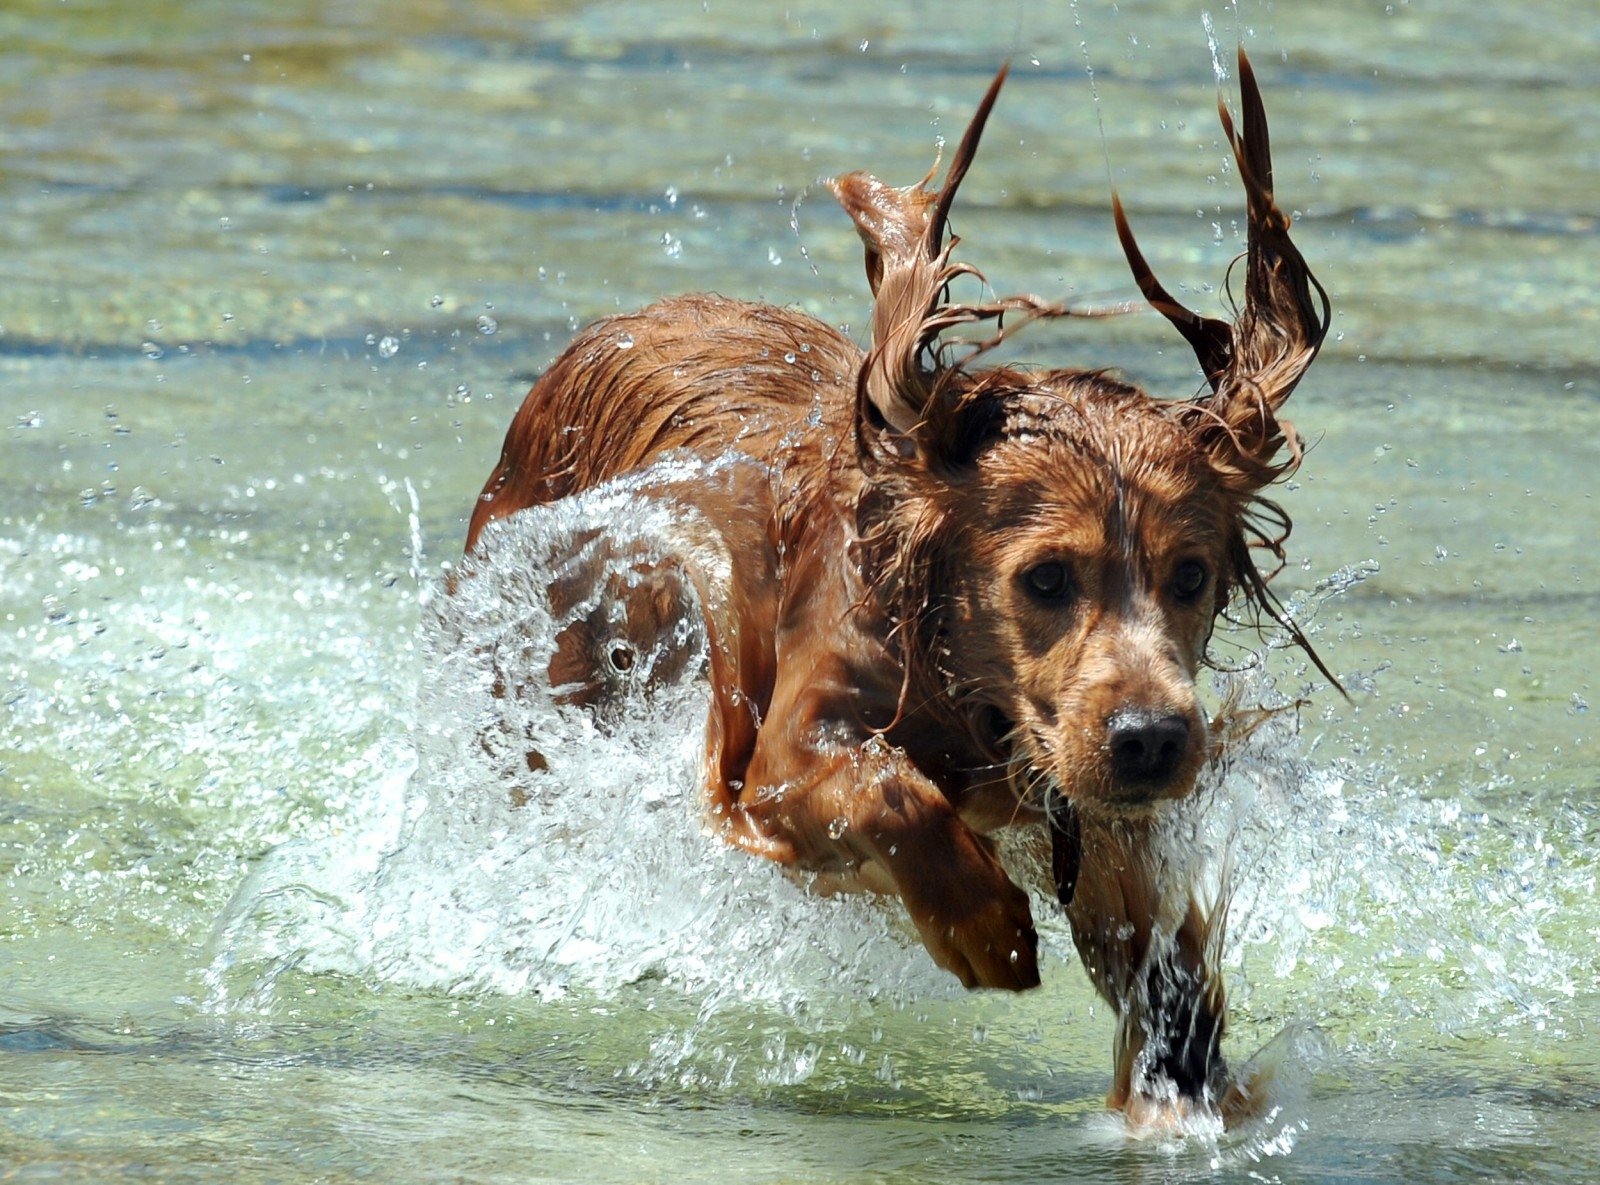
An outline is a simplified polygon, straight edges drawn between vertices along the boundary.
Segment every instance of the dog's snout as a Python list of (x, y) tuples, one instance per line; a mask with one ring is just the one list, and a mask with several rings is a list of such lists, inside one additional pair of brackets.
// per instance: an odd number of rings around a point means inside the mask
[(1117, 780), (1126, 784), (1158, 785), (1169, 780), (1183, 763), (1189, 746), (1190, 724), (1185, 716), (1175, 713), (1161, 713), (1142, 709), (1122, 709), (1112, 716), (1108, 725), (1108, 741), (1113, 773)]

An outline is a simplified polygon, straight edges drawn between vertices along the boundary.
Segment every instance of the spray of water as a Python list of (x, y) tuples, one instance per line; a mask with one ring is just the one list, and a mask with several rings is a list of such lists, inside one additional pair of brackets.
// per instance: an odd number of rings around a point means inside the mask
[[(704, 628), (695, 585), (675, 579), (672, 613), (662, 617), (655, 595), (646, 621), (627, 595), (642, 582), (723, 561), (703, 551), (691, 515), (620, 484), (518, 516), (500, 528), (482, 556), (455, 574), (449, 593), (430, 600), (423, 627), (424, 684), (415, 739), (415, 771), (374, 788), (372, 813), (362, 834), (280, 849), (261, 865), (224, 922), (218, 944), (226, 965), (216, 985), (227, 995), (231, 966), (243, 956), (258, 979), (294, 965), (431, 988), (558, 996), (574, 986), (603, 993), (648, 978), (668, 981), (690, 993), (783, 1001), (824, 988), (855, 996), (954, 994), (892, 912), (867, 898), (820, 899), (774, 865), (749, 859), (711, 834), (697, 800), (706, 703)], [(576, 644), (592, 662), (588, 681), (550, 683), (551, 664)], [(627, 647), (624, 670), (608, 662)]]
[[(805, 1013), (836, 1016), (856, 1006), (958, 998), (960, 989), (931, 963), (895, 907), (864, 897), (821, 897), (784, 870), (731, 849), (708, 829), (697, 798), (707, 694), (700, 585), (671, 575), (724, 564), (693, 515), (649, 495), (650, 475), (513, 517), (422, 611), (423, 687), (410, 748), (391, 754), (353, 813), (325, 836), (282, 845), (257, 866), (214, 934), (209, 1007), (224, 1013), (272, 1009), (276, 982), (288, 970), (450, 993), (600, 1000), (650, 984), (686, 1002), (695, 1020), (665, 1028), (631, 1075), (644, 1082), (682, 1081), (723, 1018), (765, 1004), (786, 1017), (750, 1073), (803, 1083), (818, 1061)], [(1305, 1071), (1328, 1040), (1377, 1054), (1402, 1026), (1458, 1035), (1564, 1023), (1561, 1001), (1593, 985), (1581, 938), (1555, 926), (1594, 877), (1557, 836), (1501, 826), (1456, 795), (1419, 793), (1364, 757), (1319, 755), (1306, 742), (1301, 677), (1264, 651), (1259, 661), (1220, 679), (1221, 700), (1267, 707), (1204, 774), (1202, 790), (1172, 820), (1172, 843), (1217, 899), (1233, 903), (1224, 960), (1234, 1018), (1233, 1052), (1275, 1042), (1265, 1059), (1285, 1080)], [(1009, 854), (1017, 876), (1035, 886), (1049, 977), (1068, 974), (1070, 939), (1041, 872), (1021, 847)], [(1290, 606), (1309, 631), (1318, 610), (1372, 575), (1368, 565), (1337, 573)], [(638, 620), (629, 590), (666, 579), (670, 611)], [(735, 1081), (749, 1052), (734, 1044), (698, 1080)], [(551, 683), (550, 669), (577, 638), (588, 676)], [(1293, 1141), (1279, 1094), (1268, 1139)], [(625, 643), (630, 661), (608, 667), (605, 659)]]
[(1219, 42), (1212, 16), (1209, 11), (1202, 11), (1201, 20), (1206, 36), (1216, 82), (1219, 88), (1225, 87), (1230, 75), (1230, 70), (1223, 50)]
[(1114, 188), (1109, 145), (1105, 128), (1103, 111), (1093, 61), (1080, 7), (1079, 0), (1070, 0), (1070, 7), (1073, 17), (1074, 27), (1079, 36), (1079, 48), (1091, 96), (1108, 184)]

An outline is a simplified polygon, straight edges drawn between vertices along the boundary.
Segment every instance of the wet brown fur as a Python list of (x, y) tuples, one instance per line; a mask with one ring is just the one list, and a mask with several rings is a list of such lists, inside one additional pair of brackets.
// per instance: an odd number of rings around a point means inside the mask
[[(1117, 202), (1115, 220), (1140, 290), (1193, 344), (1211, 390), (1193, 401), (1163, 401), (1101, 371), (976, 367), (976, 357), (1023, 321), (1071, 311), (1030, 296), (966, 303), (951, 299), (950, 284), (974, 269), (953, 261), (947, 214), (1005, 73), (994, 81), (940, 188), (893, 188), (859, 172), (830, 183), (863, 238), (874, 301), (869, 349), (801, 312), (704, 295), (675, 298), (586, 328), (527, 395), (470, 522), (469, 551), (491, 521), (683, 454), (707, 460), (737, 452), (757, 462), (718, 482), (666, 476), (649, 493), (682, 504), (730, 559), (725, 588), (704, 589), (713, 696), (707, 739), (707, 802), (732, 843), (829, 878), (899, 896), (933, 957), (969, 985), (1023, 989), (1039, 982), (1029, 900), (1003, 870), (987, 834), (1005, 826), (1051, 823), (1057, 880), (1085, 966), (1120, 1016), (1113, 1103), (1135, 1113), (1169, 1089), (1184, 1106), (1220, 1107), (1231, 1088), (1220, 1054), (1224, 1001), (1214, 962), (1223, 920), (1205, 910), (1154, 849), (1163, 804), (1189, 794), (1212, 741), (1194, 689), (1215, 620), (1231, 603), (1286, 624), (1254, 556), (1263, 549), (1281, 563), (1289, 519), (1260, 492), (1300, 459), (1295, 432), (1276, 414), (1313, 358), (1327, 328), (1327, 301), (1288, 236), (1288, 221), (1273, 201), (1265, 116), (1249, 63), (1240, 53), (1243, 136), (1221, 108), (1250, 204), (1243, 305), (1232, 324), (1188, 312), (1154, 279)], [(997, 327), (956, 362), (948, 331), (987, 323)]]

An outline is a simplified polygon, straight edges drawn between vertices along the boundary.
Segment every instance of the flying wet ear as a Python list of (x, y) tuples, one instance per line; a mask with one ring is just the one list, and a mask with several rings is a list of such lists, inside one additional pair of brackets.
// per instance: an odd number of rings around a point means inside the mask
[(928, 189), (939, 163), (916, 185), (896, 189), (865, 173), (855, 171), (828, 184), (854, 222), (866, 248), (866, 271), (875, 299), (872, 318), (872, 344), (858, 380), (858, 426), (908, 437), (923, 419), (934, 376), (922, 357), (942, 328), (953, 322), (937, 314), (950, 280), (973, 269), (950, 261), (956, 238), (946, 236), (948, 211), (971, 162), (1008, 70), (1004, 66), (993, 80), (956, 149), (943, 185), (936, 192)]
[(1241, 532), (1231, 546), (1228, 580), (1242, 590), (1245, 600), (1278, 622), (1336, 688), (1342, 689), (1301, 630), (1274, 595), (1250, 553), (1261, 548), (1282, 563), (1290, 523), (1284, 510), (1260, 496), (1262, 489), (1297, 465), (1301, 451), (1295, 428), (1278, 414), (1315, 358), (1330, 326), (1330, 300), (1289, 235), (1291, 220), (1275, 202), (1268, 122), (1251, 62), (1241, 46), (1238, 55), (1242, 122), (1237, 126), (1225, 101), (1218, 99), (1219, 118), (1236, 160), (1247, 199), (1247, 241), (1243, 303), (1232, 323), (1199, 315), (1176, 300), (1155, 276), (1136, 243), (1119, 199), (1112, 198), (1117, 230), (1133, 275), (1147, 301), (1173, 324), (1192, 347), (1213, 393), (1181, 407), (1178, 415), (1209, 460), (1219, 482), (1241, 503)]
[(885, 255), (893, 259), (914, 257), (921, 251), (921, 240), (927, 224), (927, 210), (937, 195), (925, 189), (938, 167), (937, 161), (933, 169), (915, 186), (893, 188), (867, 172), (857, 171), (826, 181), (827, 185), (854, 222), (865, 247), (865, 268), (871, 291), (876, 297), (882, 281)]
[(855, 224), (865, 247), (865, 270), (875, 298), (871, 321), (872, 342), (858, 379), (856, 425), (863, 463), (907, 458), (929, 449), (922, 432), (942, 376), (960, 368), (946, 364), (936, 343), (942, 332), (956, 326), (999, 319), (1013, 310), (1021, 316), (985, 341), (968, 343), (969, 356), (998, 344), (1004, 335), (1033, 317), (1069, 315), (1069, 309), (1033, 296), (1014, 296), (977, 304), (950, 300), (949, 285), (962, 275), (984, 279), (974, 266), (951, 260), (958, 238), (948, 233), (948, 215), (1009, 69), (1004, 66), (996, 75), (957, 146), (941, 188), (929, 190), (939, 162), (917, 185), (896, 188), (864, 172), (852, 172), (827, 183)]
[[(1240, 132), (1226, 103), (1219, 99), (1219, 117), (1236, 159), (1247, 198), (1248, 222), (1243, 305), (1233, 323), (1199, 315), (1175, 299), (1156, 277), (1136, 243), (1119, 198), (1112, 198), (1117, 230), (1134, 277), (1148, 302), (1177, 328), (1193, 348), (1214, 394), (1198, 403), (1190, 427), (1218, 464), (1219, 472), (1242, 492), (1253, 492), (1280, 476), (1297, 461), (1300, 447), (1292, 427), (1276, 415), (1314, 359), (1330, 325), (1329, 299), (1289, 236), (1290, 219), (1275, 203), (1269, 133), (1264, 106), (1249, 58), (1241, 47), (1238, 55), (1242, 119)], [(1280, 463), (1276, 456), (1287, 443), (1290, 457)]]

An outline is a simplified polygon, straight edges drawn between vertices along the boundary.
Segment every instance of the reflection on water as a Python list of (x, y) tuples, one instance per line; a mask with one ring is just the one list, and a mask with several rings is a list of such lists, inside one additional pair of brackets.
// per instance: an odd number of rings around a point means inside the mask
[[(1285, 201), (1305, 213), (1300, 239), (1336, 298), (1336, 338), (1291, 405), (1314, 446), (1285, 500), (1297, 523), (1285, 582), (1354, 695), (1348, 706), (1324, 688), (1255, 734), (1217, 779), (1206, 833), (1234, 855), (1233, 1056), (1266, 1046), (1280, 1109), (1266, 1126), (1219, 1140), (1132, 1144), (1099, 1112), (1111, 1026), (1050, 923), (1046, 989), (1015, 1000), (956, 995), (885, 909), (823, 900), (707, 839), (687, 802), (699, 747), (692, 633), (645, 679), (651, 699), (604, 724), (494, 680), (560, 645), (548, 606), (506, 595), (597, 516), (654, 548), (668, 526), (597, 502), (521, 525), (524, 566), (457, 576), (470, 598), (429, 598), (521, 391), (579, 323), (667, 292), (707, 289), (801, 304), (830, 322), (859, 324), (866, 306), (856, 239), (813, 181), (861, 165), (911, 182), (1006, 56), (1015, 69), (956, 217), (966, 250), (1002, 288), (1093, 299), (1130, 294), (1106, 213), (1107, 163), (1153, 261), (1205, 306), (1239, 243), (1235, 191), (1213, 131), (1206, 25), (1197, 6), (949, 6), (573, 4), (404, 2), (373, 11), (320, 5), (16, 3), (0, 14), (1, 259), (0, 676), (0, 1043), (8, 1128), (0, 1163), (20, 1174), (258, 1179), (651, 1179), (684, 1162), (717, 1179), (1583, 1179), (1600, 1169), (1597, 947), (1594, 699), (1596, 384), (1596, 15), (1588, 5), (1242, 5), (1210, 13), (1217, 42), (1246, 41), (1264, 77)], [(1030, 330), (1021, 352), (1060, 364), (1113, 364), (1176, 396), (1196, 382), (1157, 318)], [(1292, 701), (1311, 683), (1288, 652), (1241, 676), (1253, 699)], [(598, 584), (558, 612), (589, 620), (606, 595)], [(1258, 640), (1219, 638), (1219, 659), (1246, 665)], [(541, 738), (544, 774), (520, 757), (530, 728)]]

